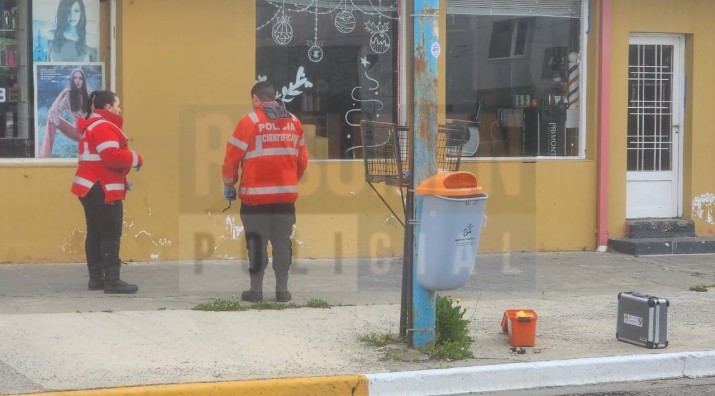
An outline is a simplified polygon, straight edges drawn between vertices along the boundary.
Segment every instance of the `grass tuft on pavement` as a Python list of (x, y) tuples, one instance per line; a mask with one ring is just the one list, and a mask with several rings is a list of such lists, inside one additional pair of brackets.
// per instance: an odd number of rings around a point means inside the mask
[(323, 299), (311, 299), (304, 305), (300, 305), (293, 303), (282, 303), (271, 301), (265, 301), (242, 305), (240, 301), (234, 298), (230, 299), (221, 299), (219, 298), (207, 303), (198, 304), (190, 309), (192, 310), (201, 311), (221, 312), (255, 310), (282, 310), (286, 309), (307, 307), (310, 308), (330, 308), (333, 306)]
[(700, 284), (699, 285), (695, 285), (690, 287), (689, 289), (690, 291), (701, 292), (706, 292), (711, 288), (715, 288), (715, 284), (710, 285)]

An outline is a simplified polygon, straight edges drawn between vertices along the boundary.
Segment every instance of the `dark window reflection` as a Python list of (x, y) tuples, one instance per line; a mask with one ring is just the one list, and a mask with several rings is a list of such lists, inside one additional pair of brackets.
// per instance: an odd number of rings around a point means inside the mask
[(447, 118), (477, 122), (479, 133), (479, 144), (475, 157), (490, 157), (579, 156), (580, 97), (578, 65), (581, 55), (580, 18), (540, 16), (518, 17), (492, 14), (488, 15), (448, 14), (447, 19), (446, 100)]
[(301, 119), (311, 159), (359, 158), (362, 154), (359, 124), (361, 119), (395, 122), (397, 69), (396, 58), (398, 40), (396, 14), (398, 4), (396, 0), (371, 1), (359, 0), (341, 2), (317, 0), (318, 2), (257, 0), (256, 65), (257, 78), (265, 78), (271, 81), (291, 112)]

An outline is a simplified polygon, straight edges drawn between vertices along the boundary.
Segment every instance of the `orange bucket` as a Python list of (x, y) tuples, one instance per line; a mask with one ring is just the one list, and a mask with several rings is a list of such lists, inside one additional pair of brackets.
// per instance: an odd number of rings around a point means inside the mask
[(530, 309), (509, 309), (504, 312), (501, 324), (501, 328), (504, 333), (508, 333), (508, 338), (511, 345), (517, 347), (533, 347), (535, 343), (536, 327), (538, 316), (534, 310)]

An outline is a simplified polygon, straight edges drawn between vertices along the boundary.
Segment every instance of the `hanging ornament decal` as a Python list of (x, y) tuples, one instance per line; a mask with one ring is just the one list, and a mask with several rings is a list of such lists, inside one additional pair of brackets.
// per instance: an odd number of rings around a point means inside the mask
[(369, 20), (365, 25), (366, 30), (371, 34), (370, 43), (370, 47), (375, 53), (380, 54), (387, 52), (390, 48), (390, 38), (387, 33), (389, 29), (389, 23), (387, 22), (383, 24), (379, 22), (375, 24)]
[(275, 42), (280, 45), (286, 45), (292, 40), (293, 36), (293, 29), (290, 23), (290, 17), (286, 16), (284, 12), (285, 8), (285, 4), (283, 2), (280, 8), (280, 16), (278, 16), (277, 20), (272, 29), (272, 37)]
[[(374, 53), (381, 54), (387, 52), (390, 48), (390, 38), (387, 33), (389, 29), (389, 22), (382, 23), (382, 14), (379, 12), (377, 25), (371, 21), (366, 21), (365, 26), (366, 30), (371, 34), (370, 41), (370, 46)], [(382, 2), (380, 0), (379, 5), (379, 9), (382, 9)]]
[[(372, 53), (381, 54), (391, 51), (390, 22), (399, 19), (384, 11), (394, 9), (400, 0), (392, 0), (393, 4), (386, 8), (382, 7), (382, 0), (362, 0), (356, 4), (355, 0), (263, 0), (269, 5), (275, 7), (275, 11), (270, 18), (256, 28), (257, 32), (270, 26), (272, 41), (281, 46), (288, 46), (296, 35), (292, 23), (297, 20), (287, 13), (297, 14), (296, 19), (313, 11), (315, 17), (314, 28), (314, 38), (306, 41), (309, 47), (308, 56), (310, 61), (316, 63), (322, 61), (324, 54), (324, 41), (318, 40), (318, 15), (324, 15), (330, 19), (335, 14), (333, 22), (336, 30), (340, 33), (345, 34), (353, 33), (358, 24), (364, 22), (364, 27), (370, 36), (369, 45)], [(366, 21), (362, 18), (378, 16), (377, 21)], [(301, 25), (299, 31), (305, 28)], [(303, 25), (303, 18), (299, 24)], [(390, 20), (383, 23), (385, 19)]]
[(323, 57), (323, 51), (322, 47), (323, 43), (322, 41), (318, 41), (308, 40), (307, 43), (310, 47), (308, 50), (308, 57), (311, 62), (317, 63), (321, 61)]
[(356, 25), (356, 20), (354, 15), (349, 11), (345, 8), (338, 13), (335, 18), (335, 26), (337, 30), (341, 33), (347, 34), (353, 31)]
[(318, 41), (318, 15), (317, 0), (314, 13), (315, 17), (314, 28), (314, 40), (306, 40), (309, 47), (308, 52), (308, 59), (313, 62), (317, 63), (321, 61), (323, 57), (323, 48), (322, 50), (323, 41)]
[(290, 17), (282, 16), (277, 19), (277, 23), (273, 26), (272, 31), (272, 35), (273, 39), (277, 44), (282, 45), (286, 45), (292, 40), (293, 36), (293, 29), (289, 21)]

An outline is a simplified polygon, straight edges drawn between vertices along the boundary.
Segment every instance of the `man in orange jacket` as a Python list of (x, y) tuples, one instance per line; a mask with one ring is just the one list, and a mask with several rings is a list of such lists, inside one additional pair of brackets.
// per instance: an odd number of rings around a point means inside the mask
[[(265, 80), (255, 84), (251, 91), (252, 102), (254, 110), (243, 117), (238, 123), (227, 143), (222, 169), (225, 198), (233, 201), (238, 197), (241, 201), (240, 215), (244, 228), (249, 261), (250, 289), (242, 292), (242, 300), (253, 302), (263, 301), (262, 286), (264, 273), (268, 263), (267, 245), (269, 240), (273, 249), (273, 267), (276, 278), (276, 299), (280, 302), (291, 301), (291, 295), (288, 289), (288, 278), (292, 257), (291, 235), (295, 219), (295, 202), (298, 197), (298, 184), (307, 166), (308, 159), (301, 122), (287, 110), (282, 102), (277, 101), (273, 86)], [(235, 184), (239, 182), (238, 168), (241, 168), (240, 183), (237, 195)]]

